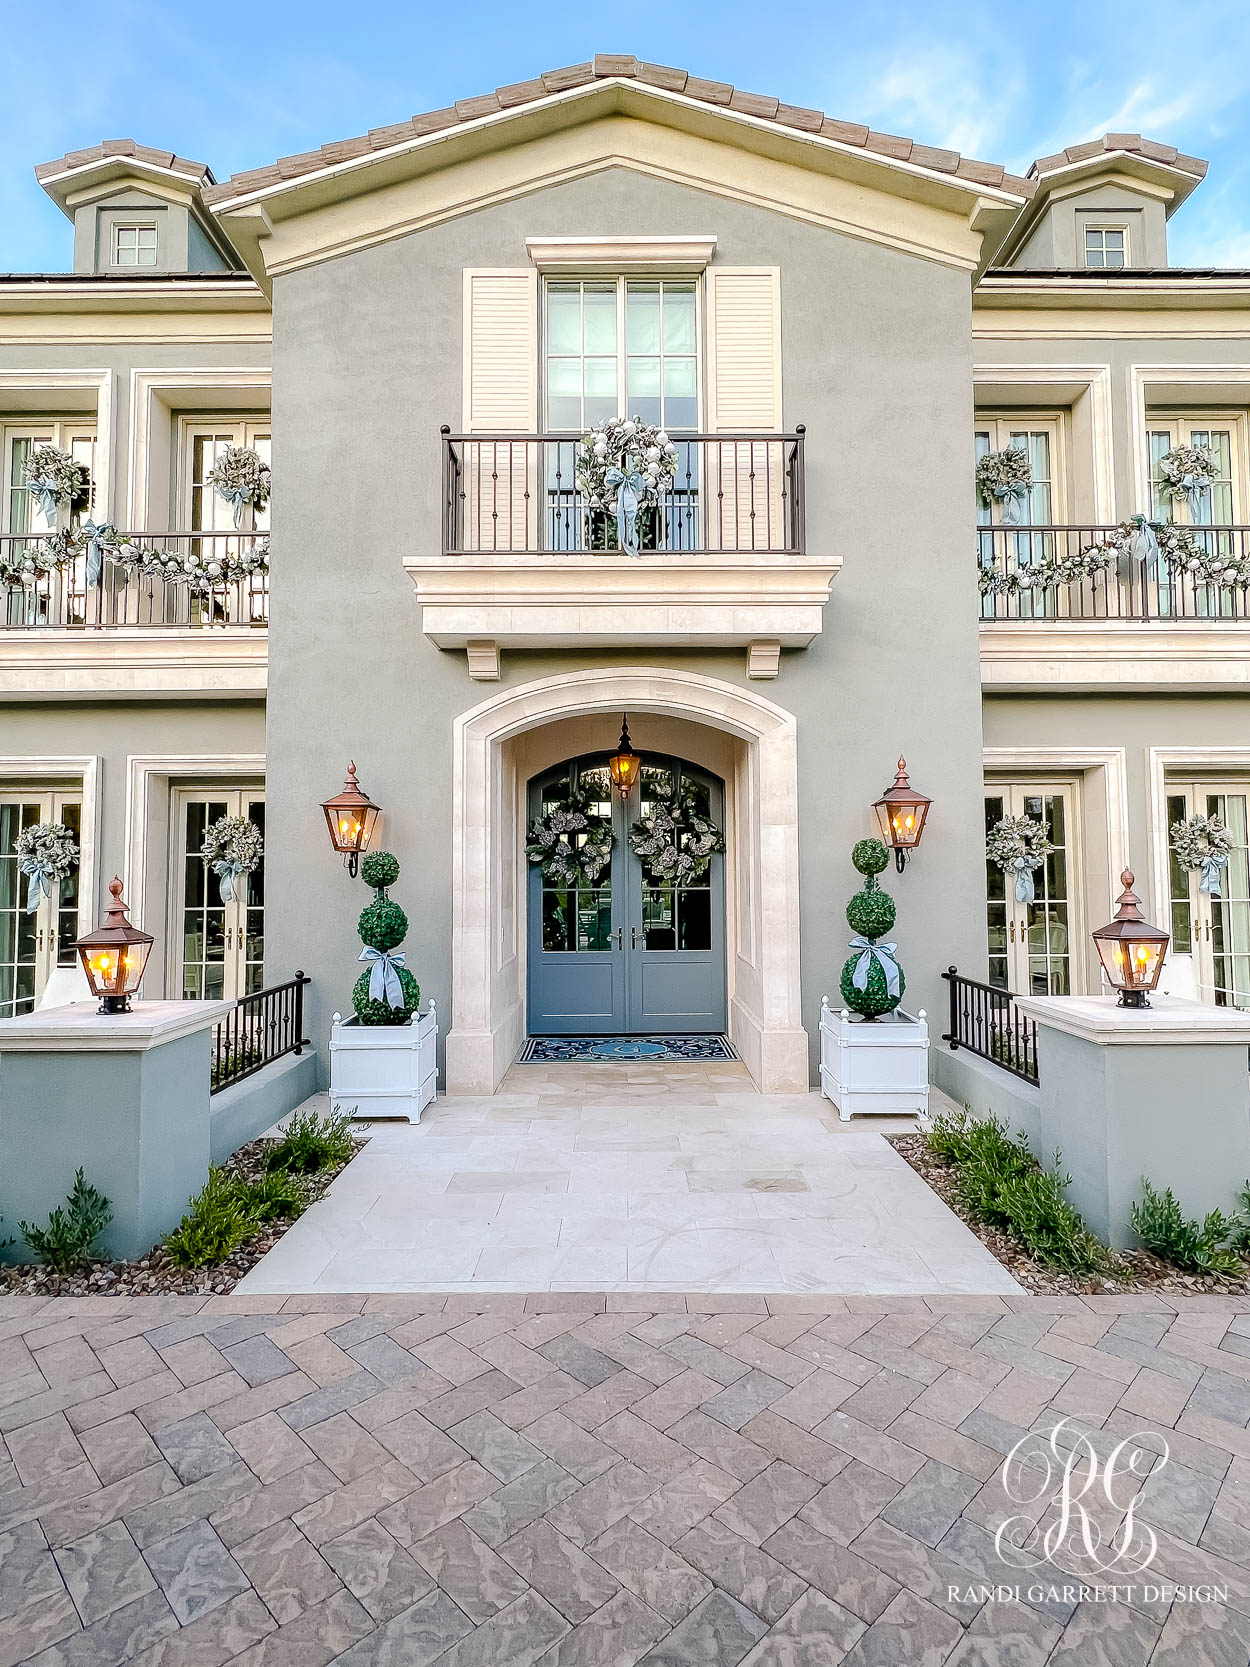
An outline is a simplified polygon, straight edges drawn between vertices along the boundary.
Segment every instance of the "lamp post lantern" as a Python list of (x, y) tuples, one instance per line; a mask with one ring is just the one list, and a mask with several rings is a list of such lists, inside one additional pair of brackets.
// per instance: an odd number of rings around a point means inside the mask
[(1108, 980), (1119, 993), (1119, 1006), (1141, 1008), (1151, 1005), (1146, 996), (1157, 987), (1170, 934), (1146, 921), (1140, 911), (1140, 901), (1132, 890), (1135, 875), (1126, 868), (1121, 875), (1123, 891), (1118, 901), (1117, 914), (1110, 923), (1093, 931), (1092, 937)]
[(100, 999), (99, 1013), (120, 1014), (130, 1011), (130, 998), (138, 989), (154, 938), (130, 922), (122, 896), (123, 886), (121, 879), (115, 876), (109, 887), (112, 899), (99, 928), (77, 939), (76, 948), (92, 993)]

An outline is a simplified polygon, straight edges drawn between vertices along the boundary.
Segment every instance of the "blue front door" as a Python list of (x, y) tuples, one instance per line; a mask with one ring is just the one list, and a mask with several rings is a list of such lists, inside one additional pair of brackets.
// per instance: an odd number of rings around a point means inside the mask
[(703, 874), (678, 885), (650, 871), (629, 847), (628, 834), (633, 824), (682, 792), (690, 794), (695, 808), (723, 828), (724, 796), (721, 780), (680, 760), (648, 756), (627, 802), (611, 791), (602, 757), (570, 761), (530, 783), (529, 816), (543, 816), (579, 791), (594, 814), (611, 820), (614, 836), (611, 862), (594, 884), (575, 889), (544, 877), (538, 864), (529, 864), (528, 917), (528, 1030), (535, 1035), (638, 1034), (684, 1032), (723, 1032), (726, 1027), (724, 857), (715, 854)]

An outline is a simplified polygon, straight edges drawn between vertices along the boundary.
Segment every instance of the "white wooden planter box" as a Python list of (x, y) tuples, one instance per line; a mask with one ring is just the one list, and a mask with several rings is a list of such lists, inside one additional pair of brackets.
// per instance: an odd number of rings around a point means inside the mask
[(346, 1021), (337, 1012), (333, 1018), (330, 1042), (330, 1095), (333, 1109), (362, 1117), (398, 1117), (419, 1122), (422, 1110), (435, 1098), (438, 1072), (436, 1060), (438, 1030), (435, 1004), (432, 1000), (425, 1015), (416, 1015), (402, 1026), (361, 1026), (354, 1016)]
[(841, 1121), (863, 1113), (918, 1115), (927, 1112), (929, 1088), (927, 1066), (929, 1043), (925, 1010), (913, 1017), (899, 1010), (874, 1021), (830, 1008), (827, 996), (822, 998), (820, 1027), (820, 1069), (822, 1094), (837, 1105)]

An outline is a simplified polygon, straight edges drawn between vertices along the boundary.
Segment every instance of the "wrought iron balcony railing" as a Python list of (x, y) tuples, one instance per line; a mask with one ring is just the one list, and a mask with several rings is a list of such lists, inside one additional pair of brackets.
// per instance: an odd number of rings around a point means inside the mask
[(93, 552), (83, 529), (75, 529), (68, 539), (29, 535), (0, 535), (0, 631), (51, 629), (75, 630), (171, 628), (202, 629), (254, 629), (268, 626), (269, 534), (261, 532), (123, 532), (104, 528)]
[[(607, 554), (619, 549), (614, 515), (589, 500), (577, 481), (576, 459), (580, 438), (566, 435), (455, 435), (443, 429), (443, 555)], [(788, 434), (672, 436), (678, 451), (677, 475), (657, 506), (639, 511), (638, 526), (643, 553), (800, 554), (804, 552), (804, 429)]]
[(1168, 560), (1166, 549), (1146, 555), (1134, 552), (1121, 527), (1098, 525), (1040, 525), (1011, 528), (998, 526), (977, 528), (977, 548), (982, 622), (1203, 625), (1250, 620), (1250, 526), (1198, 526), (1184, 529), (1188, 562)]

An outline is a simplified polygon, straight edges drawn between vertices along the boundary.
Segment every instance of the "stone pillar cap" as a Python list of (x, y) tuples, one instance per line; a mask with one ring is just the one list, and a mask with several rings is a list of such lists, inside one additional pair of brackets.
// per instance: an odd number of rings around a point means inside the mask
[(1043, 1026), (1101, 1045), (1210, 1045), (1228, 1042), (1250, 1047), (1250, 1011), (1216, 1007), (1184, 998), (1153, 993), (1149, 1008), (1121, 1008), (1116, 996), (1017, 996), (1014, 1003), (1022, 1014)]
[(141, 1052), (210, 1027), (236, 1008), (234, 1001), (136, 1001), (129, 1013), (111, 1015), (99, 1014), (95, 1000), (44, 1009), (0, 1021), (0, 1052)]

